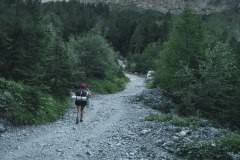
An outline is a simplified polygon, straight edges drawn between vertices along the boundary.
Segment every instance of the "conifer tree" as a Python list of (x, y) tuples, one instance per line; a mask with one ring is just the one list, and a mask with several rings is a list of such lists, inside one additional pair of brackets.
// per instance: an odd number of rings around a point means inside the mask
[(176, 91), (183, 85), (179, 80), (178, 73), (182, 68), (186, 67), (197, 70), (199, 65), (199, 61), (203, 56), (204, 47), (203, 46), (203, 36), (204, 34), (203, 30), (202, 23), (199, 17), (192, 15), (190, 11), (184, 11), (174, 22), (173, 26), (173, 30), (170, 35), (169, 39), (164, 46), (164, 49), (162, 57), (160, 60), (160, 65), (158, 71), (159, 77), (156, 78), (156, 82), (164, 89), (171, 91)]

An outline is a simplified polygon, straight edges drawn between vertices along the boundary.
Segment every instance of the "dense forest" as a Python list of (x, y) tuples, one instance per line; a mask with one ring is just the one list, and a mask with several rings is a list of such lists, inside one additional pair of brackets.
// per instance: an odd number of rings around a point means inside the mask
[[(145, 74), (149, 70), (155, 70), (154, 81), (148, 86), (158, 87), (166, 91), (167, 95), (173, 98), (174, 103), (161, 105), (165, 110), (173, 108), (177, 109), (180, 114), (189, 115), (197, 114), (215, 120), (221, 124), (228, 125), (232, 127), (239, 127), (240, 121), (239, 95), (240, 78), (240, 53), (239, 43), (232, 33), (225, 26), (217, 29), (219, 23), (213, 24), (212, 19), (217, 15), (194, 15), (189, 11), (185, 11), (180, 15), (164, 14), (154, 11), (146, 10), (130, 6), (125, 6), (100, 4), (82, 4), (73, 0), (69, 2), (54, 2), (42, 3), (38, 0), (17, 1), (13, 0), (0, 0), (0, 77), (0, 117), (6, 117), (14, 123), (23, 124), (43, 123), (54, 120), (65, 111), (68, 106), (70, 90), (85, 80), (93, 90), (104, 93), (116, 92), (122, 89), (127, 81), (121, 69), (118, 65), (116, 59), (120, 55), (128, 59), (127, 71)], [(235, 20), (226, 13), (222, 13), (228, 23)], [(232, 15), (239, 15), (238, 11), (232, 11)]]

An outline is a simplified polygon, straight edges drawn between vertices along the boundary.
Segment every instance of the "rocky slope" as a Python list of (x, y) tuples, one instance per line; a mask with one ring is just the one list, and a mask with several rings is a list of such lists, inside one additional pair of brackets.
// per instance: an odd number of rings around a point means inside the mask
[[(208, 14), (218, 12), (220, 12), (233, 9), (240, 9), (240, 0), (79, 0), (80, 2), (85, 3), (93, 3), (104, 2), (108, 3), (129, 4), (134, 4), (139, 7), (147, 9), (156, 10), (165, 13), (169, 11), (177, 14), (182, 12), (186, 8), (191, 10), (198, 14)], [(43, 0), (43, 2), (50, 1), (52, 0)]]

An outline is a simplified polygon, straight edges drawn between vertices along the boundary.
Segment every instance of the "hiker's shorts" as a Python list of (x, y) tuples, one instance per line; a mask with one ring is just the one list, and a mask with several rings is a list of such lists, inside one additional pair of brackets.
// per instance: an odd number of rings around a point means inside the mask
[(80, 106), (85, 107), (87, 103), (87, 101), (82, 101), (76, 100), (75, 103), (76, 106)]

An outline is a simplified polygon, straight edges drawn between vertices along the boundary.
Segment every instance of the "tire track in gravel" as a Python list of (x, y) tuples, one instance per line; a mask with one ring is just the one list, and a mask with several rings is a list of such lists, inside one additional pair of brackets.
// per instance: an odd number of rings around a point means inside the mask
[(117, 142), (130, 132), (128, 128), (141, 118), (150, 112), (150, 110), (132, 104), (128, 101), (128, 97), (140, 93), (144, 88), (144, 79), (133, 75), (127, 74), (131, 81), (124, 91), (114, 94), (97, 96), (92, 98), (90, 106), (85, 111), (84, 118), (84, 122), (77, 125), (75, 123), (76, 110), (75, 107), (71, 107), (71, 108), (62, 119), (54, 123), (40, 126), (35, 126), (15, 127), (2, 134), (0, 138), (0, 160), (28, 160), (32, 159), (36, 160), (49, 159), (118, 159), (124, 156), (125, 152), (129, 149), (128, 145), (121, 146), (122, 150), (118, 153), (115, 149), (110, 149), (113, 145), (117, 146)]

